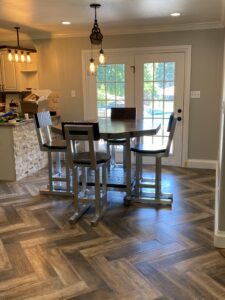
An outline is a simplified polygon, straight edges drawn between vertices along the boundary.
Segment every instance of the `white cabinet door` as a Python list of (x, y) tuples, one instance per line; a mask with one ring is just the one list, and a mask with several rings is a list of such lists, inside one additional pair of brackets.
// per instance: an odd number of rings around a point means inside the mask
[(32, 53), (30, 54), (31, 58), (31, 62), (30, 63), (24, 62), (25, 63), (19, 62), (21, 63), (16, 64), (16, 70), (17, 84), (17, 88), (20, 92), (21, 91), (28, 89), (38, 89), (39, 87), (38, 77), (37, 60), (37, 53)]
[(2, 78), (3, 90), (6, 91), (12, 91), (17, 90), (17, 86), (16, 73), (15, 63), (13, 62), (8, 61), (8, 57), (7, 53), (1, 53), (1, 68)]

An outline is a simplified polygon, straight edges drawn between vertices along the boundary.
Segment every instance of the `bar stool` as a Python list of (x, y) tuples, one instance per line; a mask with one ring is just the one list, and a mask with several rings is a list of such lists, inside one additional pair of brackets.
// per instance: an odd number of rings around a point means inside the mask
[[(144, 144), (138, 144), (131, 148), (131, 152), (132, 150), (136, 155), (136, 175), (135, 196), (135, 201), (150, 204), (154, 204), (171, 205), (173, 201), (173, 195), (170, 193), (162, 193), (161, 188), (161, 161), (162, 157), (168, 157), (169, 155), (170, 149), (174, 134), (177, 120), (172, 114), (169, 119), (168, 127), (167, 130), (169, 133), (168, 139), (166, 147), (161, 148), (153, 145), (151, 146)], [(144, 156), (149, 157), (155, 157), (155, 181), (153, 182), (146, 179), (142, 178), (142, 159)], [(154, 188), (155, 192), (149, 196), (143, 197), (141, 192), (139, 191), (143, 188)]]
[[(52, 123), (50, 113), (48, 110), (43, 112), (39, 112), (34, 115), (34, 118), (37, 135), (41, 151), (46, 151), (48, 154), (48, 179), (49, 177), (48, 185), (48, 189), (39, 191), (41, 194), (64, 195), (71, 195), (70, 186), (70, 174), (69, 165), (67, 159), (67, 146), (65, 141), (57, 139), (52, 137), (51, 128)], [(63, 152), (65, 159), (65, 177), (62, 171), (61, 156)], [(53, 152), (56, 156), (56, 161), (55, 163), (53, 156)], [(63, 183), (64, 183), (66, 187), (62, 187)]]
[[(74, 123), (74, 125), (63, 124), (68, 151), (68, 155), (70, 166), (72, 170), (73, 177), (74, 203), (75, 212), (71, 217), (69, 221), (72, 224), (76, 223), (77, 221), (91, 205), (84, 202), (91, 198), (95, 204), (95, 215), (91, 222), (94, 227), (103, 215), (107, 205), (107, 178), (106, 167), (107, 163), (110, 159), (110, 155), (103, 152), (95, 152), (94, 145), (94, 141), (100, 139), (99, 130), (95, 124), (95, 132), (94, 129), (94, 125), (90, 123), (90, 125), (78, 125)], [(93, 200), (93, 195), (89, 195), (87, 188), (88, 183), (86, 177), (88, 169), (94, 171), (94, 185), (95, 191)], [(101, 172), (102, 182), (100, 179), (100, 174)], [(80, 184), (80, 176), (81, 178), (82, 184)]]
[[(111, 120), (132, 120), (136, 119), (136, 108), (134, 107), (122, 107), (124, 108), (118, 107), (112, 107), (111, 110)], [(124, 167), (125, 167), (127, 163), (126, 158), (126, 143), (127, 143), (126, 139), (108, 139), (107, 142), (107, 150), (108, 154), (111, 153), (111, 161), (112, 165), (116, 165), (115, 154), (115, 147), (118, 146), (123, 146), (123, 163)], [(111, 146), (111, 150), (110, 152), (110, 148)]]

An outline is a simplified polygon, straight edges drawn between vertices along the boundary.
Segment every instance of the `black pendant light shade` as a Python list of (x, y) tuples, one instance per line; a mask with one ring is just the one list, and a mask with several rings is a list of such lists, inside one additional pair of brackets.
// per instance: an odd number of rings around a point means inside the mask
[(90, 33), (90, 38), (91, 44), (96, 45), (100, 45), (102, 43), (103, 37), (103, 36), (100, 29), (98, 25), (96, 11), (96, 9), (101, 7), (101, 5), (99, 4), (91, 4), (90, 7), (95, 9), (95, 18), (94, 23), (91, 34)]

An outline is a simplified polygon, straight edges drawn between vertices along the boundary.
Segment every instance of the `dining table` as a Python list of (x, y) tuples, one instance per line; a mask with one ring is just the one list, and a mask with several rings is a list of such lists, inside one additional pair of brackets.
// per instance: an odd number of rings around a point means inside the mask
[[(69, 121), (67, 122), (72, 123), (86, 123), (84, 124), (93, 123), (98, 123), (99, 127), (100, 138), (106, 141), (109, 139), (126, 139), (126, 158), (127, 164), (125, 167), (117, 169), (118, 168), (112, 168), (107, 185), (109, 189), (117, 190), (125, 192), (124, 203), (131, 200), (132, 192), (133, 180), (131, 162), (131, 157), (130, 144), (131, 138), (139, 138), (143, 136), (147, 136), (156, 135), (159, 130), (161, 126), (160, 121), (159, 123), (153, 122), (149, 119), (121, 119), (113, 120), (110, 118), (100, 118), (96, 120), (79, 121), (81, 120)], [(57, 124), (52, 126), (52, 131), (58, 134), (62, 135), (62, 123)]]

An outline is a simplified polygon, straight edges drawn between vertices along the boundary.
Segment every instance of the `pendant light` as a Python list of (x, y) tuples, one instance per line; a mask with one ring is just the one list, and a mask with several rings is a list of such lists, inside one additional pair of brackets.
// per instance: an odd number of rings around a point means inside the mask
[(104, 49), (103, 51), (102, 46), (99, 53), (99, 63), (101, 64), (105, 64), (105, 60)]
[[(15, 30), (16, 28), (17, 38), (17, 46), (8, 46), (6, 45), (0, 46), (0, 51), (3, 50), (7, 50), (8, 54), (8, 59), (11, 63), (12, 61), (19, 62), (25, 62), (30, 63), (31, 61), (30, 53), (33, 53), (38, 52), (34, 49), (20, 47), (19, 38), (19, 31), (20, 27), (14, 27)], [(23, 54), (26, 53), (26, 56)]]
[(95, 67), (95, 62), (93, 56), (92, 46), (96, 46), (101, 45), (101, 48), (99, 52), (99, 62), (100, 64), (104, 64), (105, 62), (105, 57), (104, 52), (102, 48), (102, 44), (103, 36), (99, 27), (97, 19), (97, 14), (96, 10), (102, 6), (99, 4), (93, 3), (95, 4), (91, 4), (90, 7), (95, 9), (95, 17), (93, 27), (90, 35), (91, 47), (91, 57), (89, 67), (89, 71), (91, 75), (95, 74), (96, 66)]

